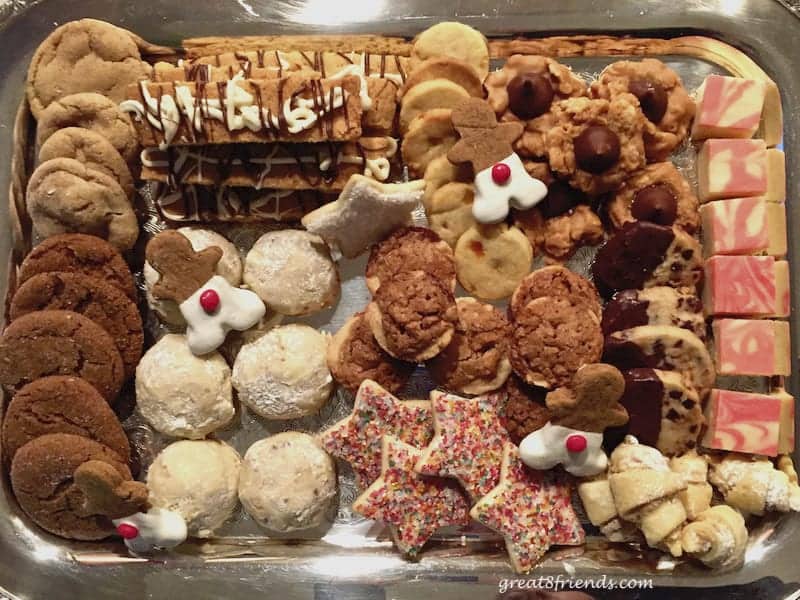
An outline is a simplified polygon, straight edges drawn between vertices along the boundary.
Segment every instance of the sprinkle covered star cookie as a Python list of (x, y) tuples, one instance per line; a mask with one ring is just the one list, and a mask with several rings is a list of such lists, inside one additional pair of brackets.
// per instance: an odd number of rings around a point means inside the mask
[(364, 380), (357, 393), (352, 414), (320, 434), (319, 441), (328, 453), (351, 464), (361, 489), (366, 488), (381, 475), (381, 436), (391, 435), (412, 446), (421, 448), (427, 445), (433, 434), (433, 428), (429, 401), (401, 401), (372, 380)]
[(390, 527), (398, 549), (410, 558), (415, 558), (429, 538), (440, 528), (455, 525), (466, 525), (469, 521), (469, 503), (457, 483), (442, 478), (421, 476), (413, 470), (421, 451), (392, 436), (387, 435), (382, 437), (382, 461), (380, 477), (353, 502), (353, 510), (366, 517), (387, 523)]
[(583, 543), (585, 534), (571, 504), (571, 492), (569, 484), (556, 473), (529, 470), (521, 461), (518, 449), (511, 443), (507, 443), (504, 449), (501, 475), (499, 484), (475, 504), (470, 512), (472, 518), (504, 536), (510, 559), (516, 572), (528, 573), (552, 545), (579, 545)]
[(474, 500), (480, 498), (489, 492), (499, 481), (504, 444), (509, 441), (508, 433), (500, 421), (499, 413), (506, 396), (502, 393), (489, 394), (473, 398), (465, 398), (433, 390), (431, 397), (435, 435), (430, 444), (422, 453), (415, 470), (422, 474), (457, 478)]

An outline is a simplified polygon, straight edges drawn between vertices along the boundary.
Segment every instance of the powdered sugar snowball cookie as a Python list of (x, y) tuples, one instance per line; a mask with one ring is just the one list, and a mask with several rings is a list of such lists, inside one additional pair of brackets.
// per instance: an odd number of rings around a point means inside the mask
[(180, 514), (186, 522), (189, 534), (201, 538), (210, 537), (233, 513), (238, 505), (238, 485), (242, 462), (240, 456), (231, 446), (217, 440), (181, 440), (171, 444), (158, 454), (148, 470), (147, 481), (150, 502), (153, 508), (170, 510)]
[[(176, 230), (190, 241), (194, 251), (199, 252), (214, 245), (222, 250), (222, 257), (216, 267), (216, 275), (222, 276), (233, 286), (237, 286), (241, 283), (243, 266), (241, 257), (236, 247), (228, 240), (220, 234), (211, 230), (194, 227), (183, 227)], [(171, 300), (155, 298), (152, 293), (152, 289), (159, 279), (159, 273), (146, 261), (143, 270), (148, 305), (158, 316), (161, 321), (177, 327), (185, 326), (185, 321), (177, 303)]]
[(300, 418), (316, 413), (329, 398), (334, 386), (333, 379), (326, 363), (326, 354), (329, 341), (328, 336), (306, 325), (290, 324), (273, 329), (255, 341), (242, 347), (234, 362), (232, 382), (240, 401), (256, 413), (266, 419), (281, 420)]
[(172, 436), (199, 439), (229, 423), (235, 412), (232, 399), (231, 372), (223, 357), (217, 351), (198, 357), (190, 351), (185, 335), (169, 334), (163, 337), (145, 353), (136, 370), (136, 398), (139, 411), (152, 427), (162, 433)]
[(294, 431), (287, 431), (256, 442), (246, 452), (239, 482), (239, 497), (246, 511), (263, 527), (271, 531), (284, 533), (308, 530), (323, 525), (336, 495), (337, 483), (334, 460), (311, 435)]
[(275, 311), (287, 315), (304, 315), (316, 312), (334, 303), (340, 292), (339, 276), (328, 247), (319, 236), (300, 230), (281, 230), (266, 233), (257, 240), (246, 256), (243, 275), (244, 283)]

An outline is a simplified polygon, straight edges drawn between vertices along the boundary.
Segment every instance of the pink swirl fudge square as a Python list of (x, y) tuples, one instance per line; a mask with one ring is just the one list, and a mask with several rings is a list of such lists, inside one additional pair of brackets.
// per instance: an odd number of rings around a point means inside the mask
[(709, 75), (697, 90), (696, 99), (696, 112), (691, 134), (692, 139), (701, 140), (712, 138), (752, 138), (759, 126), (765, 99), (765, 82), (748, 79), (715, 75)]
[(734, 319), (718, 319), (713, 322), (714, 348), (714, 357), (719, 375), (743, 375), (766, 376), (779, 375), (788, 376), (791, 372), (789, 325), (786, 321)]
[[(790, 413), (784, 409), (788, 398), (793, 408), (793, 398), (784, 392), (773, 394), (760, 394), (718, 389), (714, 389), (711, 393), (705, 412), (707, 428), (702, 444), (705, 448), (760, 455), (774, 456), (787, 451), (789, 428), (783, 423)], [(793, 409), (791, 415), (793, 420)]]
[(698, 154), (697, 162), (698, 176), (698, 196), (701, 202), (727, 198), (748, 197), (759, 197), (772, 202), (782, 202), (785, 198), (785, 164), (783, 152), (775, 149), (768, 150), (763, 140), (745, 139), (710, 139), (703, 144)]
[(721, 254), (739, 255), (744, 254), (765, 254), (778, 257), (787, 255), (787, 231), (785, 207), (779, 203), (768, 203), (756, 197), (713, 201), (700, 206), (702, 224), (704, 253), (705, 257)]
[(704, 302), (706, 314), (714, 316), (721, 315), (767, 317), (787, 317), (789, 313), (789, 278), (788, 263), (784, 261), (776, 261), (772, 256), (713, 256), (705, 262)]

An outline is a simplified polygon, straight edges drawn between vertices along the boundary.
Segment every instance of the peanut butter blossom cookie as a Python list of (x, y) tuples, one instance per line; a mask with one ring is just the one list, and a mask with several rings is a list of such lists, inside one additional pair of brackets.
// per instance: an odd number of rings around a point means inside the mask
[(366, 380), (361, 385), (356, 396), (352, 414), (320, 434), (319, 438), (324, 448), (332, 455), (349, 463), (355, 472), (360, 488), (366, 488), (379, 477), (381, 468), (381, 436), (391, 435), (403, 442), (418, 448), (426, 447), (434, 433), (429, 401), (401, 401), (373, 381)]
[(421, 454), (419, 450), (391, 436), (385, 435), (382, 439), (382, 465), (380, 477), (353, 502), (353, 510), (363, 516), (385, 522), (390, 526), (396, 544), (399, 550), (409, 557), (416, 557), (424, 545), (436, 531), (443, 527), (469, 524), (469, 503), (457, 483), (440, 478), (423, 477), (413, 470)]
[(521, 461), (518, 448), (508, 442), (504, 447), (500, 480), (498, 485), (476, 503), (470, 512), (472, 518), (503, 535), (512, 565), (517, 573), (528, 573), (553, 545), (580, 545), (584, 543), (585, 534), (571, 504), (571, 488), (559, 474), (529, 470)]
[(662, 62), (656, 59), (645, 59), (641, 61), (619, 61), (607, 66), (591, 87), (591, 95), (597, 98), (612, 99), (623, 94), (631, 94), (635, 96), (646, 119), (644, 137), (646, 154), (649, 161), (663, 160), (686, 138), (690, 124), (695, 112), (695, 104), (683, 86), (679, 76)]
[(474, 500), (482, 497), (496, 485), (500, 477), (500, 466), (504, 444), (509, 441), (508, 435), (500, 420), (504, 398), (503, 393), (494, 393), (468, 399), (434, 390), (431, 395), (435, 433), (433, 440), (420, 456), (416, 469), (421, 474), (457, 478)]

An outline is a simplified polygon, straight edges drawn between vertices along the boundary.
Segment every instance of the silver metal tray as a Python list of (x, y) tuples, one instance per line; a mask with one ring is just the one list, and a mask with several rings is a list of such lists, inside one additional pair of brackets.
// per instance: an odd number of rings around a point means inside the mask
[[(155, 43), (176, 45), (183, 37), (287, 33), (376, 33), (411, 36), (438, 21), (454, 18), (474, 26), (489, 36), (600, 33), (666, 37), (689, 33), (720, 38), (746, 51), (781, 87), (787, 124), (784, 143), (787, 154), (789, 229), (800, 223), (793, 201), (800, 179), (794, 173), (800, 151), (800, 140), (792, 129), (793, 108), (800, 99), (798, 72), (790, 58), (798, 55), (800, 21), (775, 0), (685, 0), (679, 4), (655, 0), (562, 0), (553, 6), (538, 6), (529, 0), (508, 0), (496, 3), (474, 0), (401, 0), (232, 0), (186, 4), (159, 0), (132, 4), (124, 0), (14, 0), (0, 7), (0, 43), (5, 59), (0, 67), (5, 84), (0, 89), (0, 187), (8, 186), (12, 131), (28, 61), (37, 44), (58, 24), (80, 17), (102, 18), (130, 29)], [(405, 562), (386, 542), (350, 547), (346, 545), (259, 543), (256, 556), (241, 556), (242, 545), (231, 546), (230, 557), (219, 545), (209, 557), (198, 548), (152, 561), (128, 558), (120, 545), (71, 544), (35, 530), (19, 513), (4, 481), (0, 502), (0, 593), (27, 598), (225, 598), (229, 597), (306, 598), (488, 598), (495, 597), (500, 579), (514, 579), (502, 551), (490, 546), (478, 553), (453, 543), (426, 553), (419, 564)], [(628, 552), (623, 548), (591, 548), (582, 558), (567, 550), (567, 561), (549, 560), (529, 577), (652, 579), (655, 591), (636, 591), (637, 598), (794, 598), (800, 587), (800, 571), (793, 561), (800, 550), (800, 518), (796, 515), (762, 522), (743, 570), (722, 575), (695, 568), (662, 573), (647, 565), (650, 556)], [(707, 73), (725, 71), (717, 65), (694, 58), (672, 57), (690, 87), (695, 87)], [(606, 59), (566, 59), (582, 71), (600, 70)], [(594, 589), (589, 592), (597, 598), (634, 598), (633, 592)], [(798, 314), (799, 271), (792, 262), (793, 314)], [(791, 258), (800, 256), (800, 238), (790, 234)], [(9, 256), (10, 238), (0, 235), (0, 256)], [(586, 558), (600, 551), (611, 559), (598, 563)], [(793, 346), (798, 349), (798, 329), (793, 318)], [(7, 264), (0, 264), (0, 281), (7, 281)], [(1, 227), (8, 231), (8, 214), (3, 211)], [(797, 397), (796, 377), (788, 385)]]

